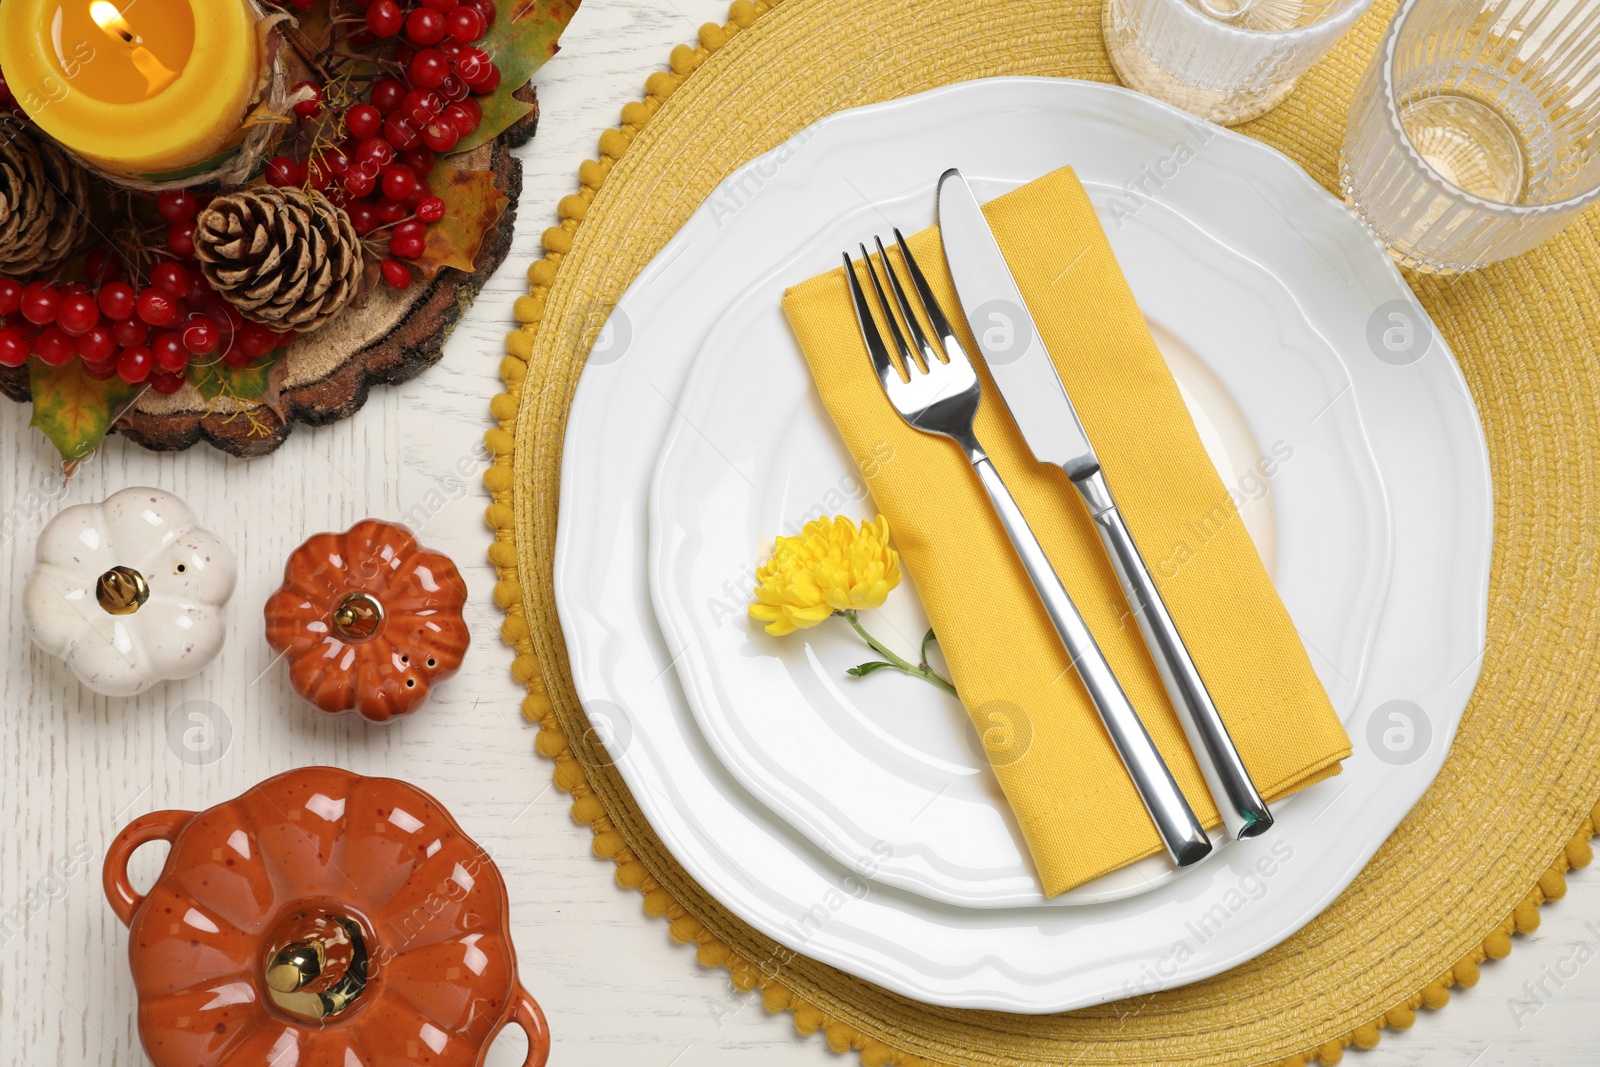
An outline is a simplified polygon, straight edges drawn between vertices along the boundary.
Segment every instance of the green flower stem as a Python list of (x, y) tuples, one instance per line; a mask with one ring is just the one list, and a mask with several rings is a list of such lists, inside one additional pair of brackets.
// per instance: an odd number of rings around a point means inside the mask
[(941, 677), (930, 668), (912, 664), (886, 647), (865, 629), (860, 622), (857, 612), (852, 610), (834, 612), (846, 618), (852, 627), (867, 644), (884, 659), (889, 667), (907, 675), (919, 678), (933, 685), (954, 697), (957, 693), (952, 684)]

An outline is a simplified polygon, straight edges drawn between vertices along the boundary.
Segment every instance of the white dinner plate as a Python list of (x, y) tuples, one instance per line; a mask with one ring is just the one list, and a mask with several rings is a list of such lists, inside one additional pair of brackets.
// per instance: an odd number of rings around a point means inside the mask
[[(1476, 679), (1485, 630), (1492, 496), (1482, 431), (1457, 367), (1377, 242), (1353, 215), (1275, 150), (1116, 87), (1051, 79), (998, 79), (972, 82), (833, 116), (730, 175), (633, 283), (591, 355), (571, 406), (563, 463), (555, 590), (575, 684), (593, 723), (658, 836), (703, 887), (743, 920), (790, 948), (927, 1003), (1037, 1013), (1060, 1011), (1191, 982), (1255, 957), (1316, 916), (1348, 883), (1434, 779)], [(1342, 359), (1350, 385), (1324, 402), (1358, 409), (1389, 505), (1393, 562), (1386, 600), (1349, 728), (1356, 748), (1340, 776), (1311, 788), (1284, 810), (1273, 834), (1229, 847), (1191, 873), (1140, 896), (1078, 908), (965, 908), (874, 882), (887, 845), (862, 867), (840, 863), (745, 789), (701, 735), (674, 670), (684, 650), (667, 644), (654, 622), (647, 581), (647, 499), (652, 475), (692, 361), (738, 292), (786, 263), (798, 280), (831, 267), (837, 250), (814, 262), (795, 256), (815, 233), (855, 205), (912, 198), (948, 165), (977, 176), (1017, 182), (1071, 162), (1089, 185), (1120, 186), (1150, 172), (1168, 175), (1148, 200), (1129, 199), (1136, 217), (1163, 207), (1197, 224), (1249, 261), (1271, 265), (1281, 285), (1306, 307), (1350, 289), (1367, 316), (1330, 324), (1323, 339)], [(905, 228), (928, 224), (924, 214), (892, 220)], [(1278, 566), (1291, 573), (1285, 541)]]
[[(846, 511), (871, 519), (873, 503), (816, 390), (779, 306), (784, 289), (798, 281), (793, 264), (822, 262), (890, 222), (920, 224), (932, 211), (937, 173), (909, 196), (852, 207), (807, 238), (795, 255), (742, 293), (711, 331), (679, 398), (651, 495), (651, 586), (657, 617), (671, 647), (682, 650), (677, 672), (707, 741), (745, 787), (835, 858), (852, 867), (877, 859), (876, 880), (954, 904), (978, 907), (1095, 903), (1145, 892), (1184, 872), (1158, 854), (1052, 899), (1044, 897), (1017, 827), (961, 704), (927, 685), (883, 672), (855, 682), (843, 672), (872, 655), (845, 625), (831, 623), (783, 639), (768, 636), (744, 614), (757, 565), (770, 553), (774, 534), (796, 532), (809, 518)], [(1245, 506), (1246, 520), (1335, 708), (1350, 721), (1388, 584), (1390, 516), (1356, 405), (1328, 405), (1351, 386), (1344, 364), (1324, 337), (1342, 321), (1367, 314), (1345, 289), (1309, 305), (1296, 300), (1265, 263), (1252, 262), (1199, 224), (1157, 203), (1124, 220), (1115, 210), (1119, 188), (1088, 186), (1143, 311), (1151, 321), (1224, 483)], [(909, 588), (866, 620), (868, 629), (912, 652), (929, 625)], [(1099, 165), (1115, 170), (1137, 165), (1143, 146), (1124, 140), (1096, 152)], [(971, 179), (981, 201), (999, 195), (1027, 175), (996, 182)]]

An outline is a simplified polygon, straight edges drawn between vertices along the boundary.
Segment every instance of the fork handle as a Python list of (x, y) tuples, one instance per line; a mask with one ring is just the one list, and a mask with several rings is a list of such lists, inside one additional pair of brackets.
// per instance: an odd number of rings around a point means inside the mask
[(1239, 839), (1257, 836), (1273, 825), (1273, 817), (1256, 787), (1188, 649), (1116, 504), (1103, 474), (1098, 470), (1073, 481), (1092, 517), (1143, 636), (1218, 807), (1230, 837)]
[(1194, 863), (1211, 852), (1210, 841), (1078, 611), (992, 461), (979, 448), (968, 447), (969, 457), (1085, 688), (1175, 865), (1182, 867)]

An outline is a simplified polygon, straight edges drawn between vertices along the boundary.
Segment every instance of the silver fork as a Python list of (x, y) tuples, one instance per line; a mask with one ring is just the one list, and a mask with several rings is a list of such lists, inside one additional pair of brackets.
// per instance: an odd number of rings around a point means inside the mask
[(866, 246), (858, 246), (881, 311), (905, 371), (904, 376), (891, 357), (848, 252), (843, 257), (862, 336), (887, 398), (904, 420), (918, 431), (948, 437), (959, 445), (976, 472), (1113, 743), (1174, 863), (1184, 867), (1208, 855), (1212, 845), (1004, 482), (974, 433), (973, 424), (982, 400), (982, 386), (972, 364), (897, 228), (894, 235), (922, 313), (942, 342), (942, 354), (929, 339), (880, 239), (874, 240), (893, 301), (892, 305)]

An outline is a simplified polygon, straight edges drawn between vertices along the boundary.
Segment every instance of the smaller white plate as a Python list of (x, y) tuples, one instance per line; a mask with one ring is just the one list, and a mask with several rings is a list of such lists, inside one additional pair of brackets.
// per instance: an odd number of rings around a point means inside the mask
[[(1152, 857), (1049, 900), (1043, 896), (1018, 828), (960, 702), (889, 671), (857, 681), (844, 671), (873, 655), (844, 624), (833, 622), (783, 638), (770, 637), (745, 615), (757, 565), (770, 553), (774, 535), (792, 533), (818, 515), (873, 516), (873, 504), (823, 405), (779, 306), (784, 288), (803, 280), (814, 263), (893, 223), (908, 231), (931, 221), (934, 172), (925, 186), (908, 195), (848, 210), (807, 239), (798, 255), (751, 286), (722, 316), (702, 348), (683, 392), (652, 486), (651, 571), (653, 602), (698, 722), (716, 754), (749, 791), (836, 859), (859, 870), (871, 864), (875, 880), (948, 903), (977, 907), (1089, 904), (1146, 892), (1180, 874), (1164, 856)], [(1269, 272), (1169, 208), (1150, 204), (1131, 219), (1110, 216), (1113, 191), (1090, 184), (1090, 192), (1223, 481), (1245, 505), (1244, 517), (1339, 714), (1350, 720), (1387, 589), (1390, 538), (1383, 489), (1356, 406), (1328, 404), (1351, 387), (1343, 365), (1301, 303)], [(913, 653), (928, 624), (909, 580), (865, 625), (903, 653)], [(973, 182), (983, 201), (1020, 184), (1011, 178)], [(1335, 298), (1325, 314), (1351, 315)]]

